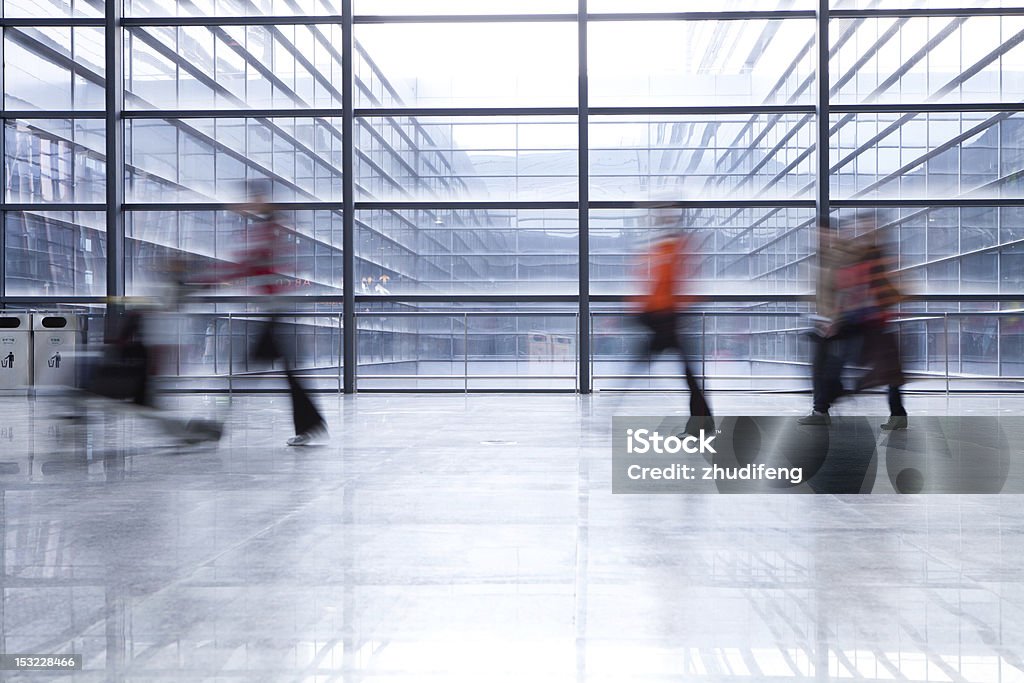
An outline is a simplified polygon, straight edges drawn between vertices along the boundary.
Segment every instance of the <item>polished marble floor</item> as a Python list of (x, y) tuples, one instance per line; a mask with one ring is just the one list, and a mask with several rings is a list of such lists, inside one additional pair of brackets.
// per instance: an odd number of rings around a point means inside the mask
[[(176, 412), (226, 420), (228, 431), (218, 447), (180, 446), (146, 416), (95, 410), (84, 424), (58, 418), (61, 408), (50, 399), (0, 398), (0, 522), (3, 526), (1, 645), (5, 653), (82, 653), (85, 669), (73, 674), (7, 674), (7, 680), (84, 681), (294, 681), (298, 682), (451, 681), (476, 683), (863, 680), (1024, 682), (1024, 499), (1020, 496), (612, 496), (609, 439), (612, 414), (657, 414), (686, 409), (679, 394), (594, 395), (322, 395), (317, 398), (330, 423), (331, 437), (321, 445), (289, 449), (290, 421), (285, 396), (192, 396), (173, 399)], [(1024, 397), (909, 397), (912, 414), (1024, 414)], [(797, 414), (806, 410), (807, 397), (782, 395), (713, 396), (719, 414)], [(882, 414), (885, 399), (869, 396), (843, 407), (847, 413)]]

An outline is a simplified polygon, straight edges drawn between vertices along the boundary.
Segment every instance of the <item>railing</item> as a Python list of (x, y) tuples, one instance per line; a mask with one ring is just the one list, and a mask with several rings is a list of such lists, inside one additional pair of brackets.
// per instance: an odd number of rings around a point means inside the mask
[[(440, 383), (443, 391), (514, 390), (579, 391), (579, 360), (580, 317), (578, 311), (488, 311), (357, 311), (356, 355), (359, 363), (358, 382), (372, 391), (385, 390), (436, 390), (430, 383)], [(692, 360), (711, 381), (710, 390), (778, 390), (780, 383), (796, 383), (789, 390), (809, 390), (808, 353), (802, 334), (807, 331), (806, 312), (711, 310), (690, 313), (690, 336), (700, 339), (692, 348)], [(992, 338), (996, 348), (994, 360), (974, 361), (964, 358), (965, 320), (1024, 318), (1024, 310), (907, 314), (894, 321), (903, 336), (909, 326), (923, 323), (924, 368), (907, 370), (908, 380), (939, 382), (948, 395), (957, 383), (1018, 383), (1024, 380), (1019, 374), (998, 374), (1004, 366), (999, 322), (994, 330), (974, 332)], [(179, 333), (179, 337), (197, 337), (214, 350), (199, 361), (184, 362), (180, 352), (166, 373), (170, 382), (184, 389), (207, 380), (216, 383), (201, 390), (250, 391), (284, 371), (279, 367), (250, 369), (247, 365), (252, 334), (243, 328), (263, 320), (262, 313), (231, 312), (183, 313), (179, 319), (208, 319), (205, 333)], [(642, 366), (628, 350), (630, 340), (638, 342), (643, 333), (622, 323), (631, 316), (627, 311), (594, 311), (586, 322), (593, 343), (588, 369), (596, 390), (636, 390), (635, 382), (662, 383), (683, 380), (680, 372), (655, 372), (655, 364)], [(289, 311), (276, 314), (285, 321), (295, 348), (313, 343), (312, 363), (299, 352), (298, 376), (317, 382), (317, 391), (343, 390), (343, 318), (339, 312)], [(784, 358), (770, 354), (725, 357), (716, 345), (722, 338), (745, 338), (751, 348), (757, 336), (770, 337), (777, 348), (789, 344)], [(730, 330), (721, 323), (730, 319), (756, 319), (778, 318), (781, 324), (760, 330), (753, 324)], [(560, 350), (532, 348), (530, 336), (560, 339)], [(394, 340), (405, 337), (414, 345), (426, 338), (445, 351), (403, 347)], [(101, 312), (82, 313), (84, 338), (103, 316)], [(972, 362), (991, 363), (996, 374), (966, 372), (963, 367)], [(374, 335), (391, 339), (392, 354), (373, 349)], [(797, 369), (801, 372), (757, 372), (757, 366)], [(408, 325), (411, 320), (432, 321), (425, 331)], [(495, 321), (516, 319), (506, 334)], [(1011, 361), (1024, 367), (1023, 351)], [(188, 364), (214, 372), (189, 372)], [(738, 373), (733, 369), (746, 365), (750, 372)], [(635, 385), (607, 386), (617, 380)], [(730, 382), (749, 385), (730, 389)], [(495, 352), (501, 339), (506, 349)], [(617, 371), (616, 365), (627, 365), (626, 371)], [(1024, 321), (1020, 333), (1024, 350)], [(614, 337), (614, 345), (601, 343)], [(493, 373), (479, 370), (490, 366)]]

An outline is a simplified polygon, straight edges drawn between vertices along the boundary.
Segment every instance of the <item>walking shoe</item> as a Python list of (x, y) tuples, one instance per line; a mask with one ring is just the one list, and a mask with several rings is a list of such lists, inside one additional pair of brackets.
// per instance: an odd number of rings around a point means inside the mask
[(812, 411), (811, 413), (797, 420), (798, 424), (805, 425), (818, 425), (823, 426), (831, 424), (831, 419), (828, 413), (825, 413), (817, 411)]
[(325, 425), (321, 423), (321, 424), (301, 434), (299, 434), (288, 439), (287, 445), (292, 446), (303, 446), (309, 444), (315, 439), (326, 434), (327, 430)]
[(887, 431), (904, 429), (908, 429), (908, 418), (905, 416), (890, 416), (887, 422), (880, 425), (881, 429)]
[(308, 444), (312, 441), (313, 435), (307, 432), (308, 433), (299, 434), (292, 437), (287, 440), (287, 445), (292, 446), (303, 446)]
[(709, 416), (697, 416), (695, 415), (690, 417), (684, 430), (683, 435), (699, 437), (701, 432), (712, 433), (715, 431), (715, 423), (713, 417)]

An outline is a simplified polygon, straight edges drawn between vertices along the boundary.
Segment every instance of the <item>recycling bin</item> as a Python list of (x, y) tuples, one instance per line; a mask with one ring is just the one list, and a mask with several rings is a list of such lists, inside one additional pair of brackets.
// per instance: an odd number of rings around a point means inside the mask
[(33, 342), (33, 382), (35, 386), (75, 386), (75, 352), (77, 344), (77, 317), (71, 314), (58, 313), (54, 314), (32, 314)]
[(30, 316), (26, 314), (10, 314), (0, 312), (0, 390), (18, 389), (27, 387), (30, 383)]

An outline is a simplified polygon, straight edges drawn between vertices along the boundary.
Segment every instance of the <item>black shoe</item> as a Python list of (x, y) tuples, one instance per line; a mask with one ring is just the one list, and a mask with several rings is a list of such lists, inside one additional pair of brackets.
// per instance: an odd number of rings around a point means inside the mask
[(880, 426), (882, 430), (888, 431), (906, 429), (908, 428), (908, 420), (907, 416), (890, 416), (887, 422)]
[(828, 413), (813, 411), (811, 413), (798, 419), (797, 423), (801, 425), (805, 425), (826, 426), (831, 424), (831, 419)]
[(699, 437), (702, 430), (707, 434), (714, 432), (715, 428), (714, 419), (710, 416), (691, 416), (687, 423), (684, 433), (690, 436)]
[(216, 442), (220, 440), (223, 434), (223, 424), (212, 420), (196, 418), (188, 421), (185, 426), (182, 440), (187, 443), (194, 444), (201, 443), (205, 441)]

